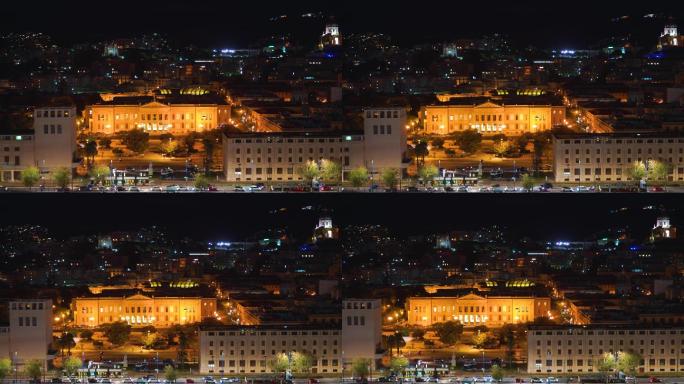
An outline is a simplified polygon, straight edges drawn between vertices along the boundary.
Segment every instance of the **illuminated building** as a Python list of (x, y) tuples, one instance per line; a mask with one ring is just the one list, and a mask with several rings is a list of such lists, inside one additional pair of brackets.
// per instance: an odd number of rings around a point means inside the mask
[(663, 32), (660, 37), (658, 43), (658, 49), (662, 49), (668, 47), (679, 47), (684, 46), (684, 35), (679, 35), (677, 26), (673, 24), (665, 26)]
[(668, 217), (659, 217), (656, 222), (656, 223), (651, 232), (651, 241), (654, 241), (666, 239), (676, 239), (677, 235), (676, 227), (672, 226)]
[(35, 299), (37, 300), (13, 300), (8, 303), (9, 315), (9, 325), (0, 326), (0, 358), (11, 359), (15, 367), (24, 365), (31, 360), (37, 360), (42, 364), (43, 369), (47, 369), (47, 361), (53, 357), (48, 354), (53, 338), (52, 333), (52, 300)]
[(43, 172), (49, 172), (60, 167), (73, 168), (74, 162), (73, 156), (76, 149), (76, 111), (74, 106), (53, 106), (34, 109), (33, 130), (14, 130), (0, 131), (0, 181), (15, 181), (20, 179), (22, 170), (30, 166), (36, 166)]
[(475, 326), (484, 325), (490, 327), (498, 327), (510, 323), (524, 323), (533, 321), (538, 317), (547, 317), (550, 309), (550, 297), (536, 297), (532, 295), (522, 295), (516, 296), (487, 294), (483, 295), (471, 293), (460, 296), (448, 296), (437, 294), (424, 297), (409, 297), (406, 301), (406, 308), (408, 316), (408, 324), (412, 325), (427, 326), (447, 321), (458, 321), (465, 326)]
[(314, 241), (324, 239), (339, 239), (339, 228), (334, 226), (331, 217), (322, 217), (314, 230)]
[(342, 168), (342, 176), (345, 181), (349, 171), (360, 166), (366, 167), (371, 175), (379, 174), (383, 169), (391, 168), (400, 171), (405, 167), (406, 147), (406, 111), (402, 108), (391, 108), (371, 108), (364, 111), (364, 131), (358, 131), (288, 132), (226, 133), (223, 142), (224, 170), (227, 181), (303, 181), (297, 170), (310, 161), (320, 162), (330, 160), (337, 162)]
[(282, 353), (291, 359), (300, 354), (311, 356), (313, 360), (311, 370), (312, 374), (339, 373), (349, 369), (353, 359), (366, 358), (374, 361), (382, 357), (378, 354), (381, 344), (381, 308), (379, 300), (350, 299), (342, 302), (342, 324), (333, 326), (316, 324), (296, 325), (270, 325), (202, 327), (199, 332), (199, 370), (201, 374), (224, 373), (254, 373), (269, 374), (274, 373), (270, 363)]
[(331, 46), (338, 46), (342, 44), (342, 38), (338, 24), (331, 23), (326, 25), (324, 32), (321, 37), (321, 41), (320, 46), (323, 48)]
[(560, 103), (556, 103), (545, 97), (526, 97), (522, 99), (511, 98), (493, 99), (485, 97), (469, 97), (467, 98), (455, 98), (433, 105), (424, 106), (420, 113), (421, 124), (425, 132), (429, 134), (450, 134), (472, 129), (484, 134), (503, 134), (509, 136), (517, 136), (527, 133), (534, 133), (549, 130), (556, 126), (563, 125), (565, 118), (565, 107)]
[(593, 365), (606, 354), (616, 354), (620, 352), (633, 351), (641, 356), (637, 369), (639, 373), (683, 372), (684, 362), (679, 350), (684, 343), (684, 328), (657, 328), (642, 325), (590, 326), (533, 326), (528, 329), (527, 373), (599, 373), (599, 369)]
[(555, 135), (553, 141), (554, 160), (553, 167), (556, 182), (568, 182), (615, 181), (619, 182), (630, 181), (629, 173), (635, 162), (642, 162), (646, 163), (650, 160), (658, 160), (669, 165), (668, 181), (684, 181), (684, 136), (664, 133), (609, 133), (607, 134), (567, 134)]
[(75, 326), (93, 327), (122, 320), (133, 326), (145, 326), (152, 325), (156, 327), (167, 327), (179, 324), (188, 324), (197, 323), (207, 318), (216, 316), (216, 298), (148, 296), (140, 294), (135, 294), (130, 296), (108, 296), (102, 295), (94, 297), (81, 297), (73, 299), (72, 308), (74, 315), (74, 322)]
[(113, 134), (134, 129), (142, 129), (152, 134), (170, 133), (176, 135), (181, 135), (215, 129), (230, 122), (230, 107), (223, 99), (205, 94), (188, 93), (182, 93), (175, 95), (166, 95), (162, 92), (162, 96), (113, 97), (109, 100), (87, 106), (84, 113), (87, 127), (94, 133)]

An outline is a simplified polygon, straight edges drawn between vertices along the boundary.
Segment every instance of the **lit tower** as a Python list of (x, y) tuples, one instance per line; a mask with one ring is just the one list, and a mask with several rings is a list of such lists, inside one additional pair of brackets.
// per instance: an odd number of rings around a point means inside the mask
[(341, 36), (338, 24), (330, 23), (326, 25), (323, 35), (322, 33), (320, 46), (323, 48), (331, 46), (340, 46), (342, 42), (342, 36)]

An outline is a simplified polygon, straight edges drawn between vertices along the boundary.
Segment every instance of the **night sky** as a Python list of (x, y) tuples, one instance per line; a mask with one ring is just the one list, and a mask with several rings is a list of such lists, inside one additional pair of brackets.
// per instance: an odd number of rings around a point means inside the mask
[[(117, 0), (104, 2), (76, 0), (68, 0), (61, 2), (32, 2), (12, 1), (3, 3), (1, 31), (37, 31), (51, 33), (60, 42), (78, 42), (89, 39), (128, 37), (144, 32), (158, 31), (167, 34), (178, 43), (213, 47), (242, 46), (273, 33), (286, 32), (293, 34), (295, 40), (305, 40), (320, 34), (322, 26), (331, 14), (341, 24), (342, 32), (386, 32), (404, 44), (461, 37), (477, 37), (487, 33), (500, 32), (508, 34), (523, 46), (530, 44), (545, 46), (577, 47), (614, 33), (627, 31), (655, 39), (666, 19), (643, 19), (644, 14), (655, 13), (681, 20), (684, 15), (684, 9), (679, 1), (667, 0), (656, 2), (596, 1), (578, 0), (561, 2), (530, 0), (508, 1), (449, 1), (405, 2), (380, 0), (374, 1), (347, 0), (343, 1), (215, 1), (147, 0), (143, 1)], [(306, 12), (320, 12), (326, 16), (321, 19), (302, 19), (299, 15)], [(286, 22), (270, 22), (269, 18), (280, 15), (289, 15)], [(611, 18), (630, 15), (629, 21), (611, 22)]]
[[(322, 193), (312, 194), (296, 193), (284, 194), (254, 193), (164, 194), (35, 193), (31, 194), (2, 194), (3, 212), (0, 216), (0, 225), (25, 224), (41, 224), (60, 236), (97, 233), (113, 230), (132, 230), (151, 225), (161, 226), (177, 237), (187, 236), (204, 240), (238, 240), (270, 227), (286, 227), (299, 236), (309, 235), (321, 215), (330, 215), (337, 225), (360, 224), (382, 224), (400, 234), (411, 235), (454, 230), (475, 230), (485, 226), (498, 225), (508, 227), (514, 235), (553, 240), (584, 239), (610, 227), (629, 226), (637, 236), (646, 236), (659, 215), (668, 214), (676, 226), (684, 222), (684, 206), (680, 194), (570, 194), (564, 193), (536, 194), (432, 194), (418, 193), (332, 194)], [(656, 209), (643, 209), (650, 205)]]

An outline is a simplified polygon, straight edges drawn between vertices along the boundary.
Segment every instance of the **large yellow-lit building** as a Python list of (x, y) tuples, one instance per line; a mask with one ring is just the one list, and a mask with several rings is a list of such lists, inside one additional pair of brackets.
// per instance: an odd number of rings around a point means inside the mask
[(484, 325), (488, 327), (499, 327), (509, 323), (524, 323), (533, 321), (538, 317), (548, 317), (551, 303), (549, 297), (521, 296), (483, 296), (472, 293), (461, 296), (442, 296), (408, 297), (406, 303), (406, 308), (409, 325), (429, 326), (446, 321), (458, 321), (465, 326), (477, 326)]
[(216, 317), (216, 298), (190, 297), (159, 297), (136, 294), (131, 296), (91, 297), (81, 297), (73, 299), (72, 308), (74, 315), (74, 322), (76, 326), (93, 327), (118, 321), (125, 321), (133, 326), (144, 326), (151, 325), (162, 328), (180, 324), (189, 324), (199, 322), (206, 318)]
[(494, 99), (483, 97), (453, 98), (447, 101), (423, 107), (420, 113), (421, 126), (427, 134), (450, 134), (472, 129), (477, 131), (484, 135), (504, 134), (510, 136), (517, 136), (527, 133), (534, 133), (549, 130), (555, 126), (564, 125), (566, 109), (560, 102), (548, 97), (538, 96), (540, 97), (508, 98)]
[(170, 133), (176, 135), (182, 135), (214, 129), (229, 123), (230, 119), (230, 106), (221, 98), (208, 95), (179, 95), (173, 96), (157, 97), (153, 96), (115, 97), (86, 107), (84, 114), (86, 125), (93, 133), (113, 134), (134, 129), (142, 129), (151, 134)]

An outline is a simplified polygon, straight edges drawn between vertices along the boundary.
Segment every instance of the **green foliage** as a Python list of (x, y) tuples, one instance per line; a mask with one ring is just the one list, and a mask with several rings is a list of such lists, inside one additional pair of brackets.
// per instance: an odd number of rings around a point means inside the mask
[(306, 353), (295, 352), (291, 356), (292, 361), (291, 362), (291, 371), (298, 373), (308, 373), (311, 369), (314, 363), (314, 358), (310, 355)]
[(297, 171), (298, 175), (310, 186), (313, 182), (313, 181), (319, 178), (321, 173), (317, 164), (315, 161), (307, 161), (304, 165), (298, 168)]
[(382, 181), (386, 188), (391, 189), (397, 188), (396, 187), (398, 183), (397, 170), (395, 169), (386, 169), (382, 172), (381, 177)]
[(120, 158), (124, 155), (124, 151), (120, 148), (114, 148), (112, 151), (114, 155)]
[(441, 342), (447, 345), (452, 345), (458, 342), (463, 332), (463, 326), (460, 322), (454, 321), (448, 321), (446, 322), (434, 324), (433, 328), (438, 337)]
[(629, 376), (635, 377), (638, 371), (639, 364), (642, 357), (638, 353), (631, 351), (626, 351), (622, 352), (619, 352), (616, 364), (617, 369), (625, 374)]
[(530, 191), (534, 186), (534, 180), (531, 175), (527, 174), (526, 174), (522, 176), (521, 180), (522, 186), (525, 190)]
[(360, 166), (349, 172), (349, 180), (354, 187), (358, 188), (363, 186), (367, 184), (368, 180), (368, 172), (366, 168), (362, 166)]
[(391, 358), (390, 363), (390, 371), (395, 374), (399, 375), (403, 374), (404, 370), (408, 367), (409, 363), (408, 359), (406, 357), (402, 356), (395, 356)]
[(25, 375), (29, 377), (34, 382), (39, 381), (42, 375), (43, 369), (43, 363), (39, 360), (33, 359), (28, 361), (25, 365), (24, 370)]
[(111, 171), (109, 167), (105, 165), (96, 165), (90, 169), (89, 174), (90, 178), (92, 178), (95, 183), (100, 183), (104, 184), (109, 176), (111, 175)]
[(512, 146), (510, 142), (506, 140), (499, 140), (494, 143), (493, 148), (494, 152), (497, 156), (498, 157), (504, 157), (509, 154), (512, 148)]
[(192, 133), (182, 138), (182, 140), (183, 144), (187, 153), (190, 154), (194, 153), (196, 151), (194, 147), (195, 143), (197, 139), (197, 135), (193, 133)]
[(340, 181), (342, 173), (342, 168), (339, 163), (324, 158), (321, 162), (320, 173), (320, 177), (324, 180), (328, 182), (336, 183)]
[(491, 373), (492, 379), (498, 382), (499, 382), (503, 379), (504, 375), (504, 371), (503, 370), (500, 366), (495, 364), (496, 365), (492, 365), (491, 369)]
[(470, 129), (464, 131), (460, 133), (455, 136), (455, 142), (464, 153), (471, 154), (477, 152), (481, 145), (482, 139), (482, 135), (474, 129)]
[(438, 175), (439, 171), (437, 167), (431, 164), (427, 164), (429, 165), (424, 165), (419, 168), (418, 171), (418, 175), (421, 180), (426, 184), (431, 183), (437, 175)]
[(131, 326), (127, 323), (122, 321), (119, 321), (103, 325), (104, 331), (104, 335), (112, 344), (117, 345), (122, 345), (128, 341), (131, 331)]
[(269, 367), (276, 373), (281, 373), (286, 371), (289, 367), (289, 361), (288, 356), (284, 353), (278, 353), (273, 359), (268, 362)]
[(370, 366), (372, 363), (371, 359), (365, 358), (357, 358), (352, 361), (352, 372), (355, 377), (365, 378), (369, 374)]
[(71, 172), (68, 168), (64, 167), (59, 167), (53, 171), (52, 176), (54, 181), (59, 188), (65, 188), (69, 185), (71, 178)]
[(615, 357), (612, 353), (606, 352), (594, 362), (594, 366), (596, 370), (604, 376), (606, 383), (608, 383), (613, 370), (617, 368), (617, 361)]
[(168, 365), (164, 367), (164, 376), (166, 381), (172, 383), (176, 382), (178, 375), (174, 367), (170, 365)]
[(1, 382), (8, 376), (12, 369), (12, 361), (8, 358), (4, 358), (0, 359), (0, 382)]
[(138, 154), (144, 153), (149, 147), (149, 133), (148, 133), (141, 129), (134, 129), (123, 133), (122, 143), (131, 151)]
[(194, 184), (195, 188), (202, 190), (206, 190), (209, 186), (209, 180), (205, 175), (201, 175), (199, 174), (195, 176)]
[(668, 175), (670, 170), (670, 166), (663, 162), (655, 160), (648, 160), (648, 171), (647, 176), (649, 180), (658, 181), (667, 181)]
[(77, 357), (72, 356), (67, 358), (66, 358), (63, 363), (63, 369), (65, 374), (70, 377), (75, 375), (82, 366), (82, 362), (81, 359)]
[(639, 182), (646, 178), (647, 172), (646, 166), (643, 162), (639, 161), (635, 161), (627, 170), (628, 177), (637, 182)]
[(179, 146), (178, 142), (172, 139), (167, 139), (169, 140), (163, 140), (160, 145), (161, 150), (164, 155), (168, 156), (172, 155), (178, 150)]
[(474, 344), (476, 348), (483, 348), (486, 343), (488, 339), (488, 333), (486, 332), (477, 332), (473, 334), (472, 338), (473, 344)]
[(23, 185), (29, 188), (33, 187), (40, 179), (40, 171), (36, 166), (31, 166), (24, 169), (21, 173), (21, 178)]

